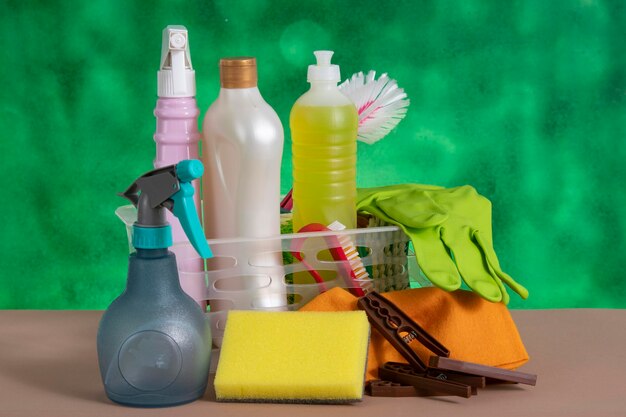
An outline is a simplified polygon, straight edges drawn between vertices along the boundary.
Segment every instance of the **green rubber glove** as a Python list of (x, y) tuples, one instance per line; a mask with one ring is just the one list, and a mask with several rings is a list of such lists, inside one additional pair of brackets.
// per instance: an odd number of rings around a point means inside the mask
[(472, 186), (465, 186), (448, 189), (431, 185), (404, 184), (392, 186), (363, 189), (358, 189), (357, 210), (367, 212), (387, 222), (398, 225), (412, 240), (418, 263), (426, 277), (435, 285), (448, 291), (459, 289), (462, 280), (475, 292), (490, 301), (508, 304), (509, 298), (504, 282), (524, 299), (529, 295), (527, 290), (502, 271), (493, 248), (491, 222), (491, 204), (489, 200), (478, 194)]

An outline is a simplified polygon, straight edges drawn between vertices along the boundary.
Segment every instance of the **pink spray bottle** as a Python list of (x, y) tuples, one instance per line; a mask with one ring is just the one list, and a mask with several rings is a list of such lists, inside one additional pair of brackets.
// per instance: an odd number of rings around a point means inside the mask
[[(154, 169), (179, 163), (181, 160), (198, 159), (200, 135), (198, 128), (199, 109), (195, 98), (196, 92), (195, 72), (192, 66), (190, 55), (188, 33), (184, 26), (170, 25), (163, 30), (162, 50), (160, 68), (158, 72), (158, 99), (154, 114), (156, 118), (156, 131), (154, 138), (156, 145), (156, 157), (154, 161)], [(174, 245), (170, 248), (177, 256), (186, 271), (193, 272), (203, 272), (203, 263), (201, 259), (185, 260), (180, 245), (177, 252), (177, 243), (187, 243), (188, 241), (178, 219), (168, 212), (167, 220), (171, 226)], [(184, 291), (205, 308), (206, 290), (203, 279), (197, 279), (197, 274), (181, 274), (180, 284)], [(192, 181), (194, 190), (194, 204), (200, 219), (201, 214), (199, 179)]]

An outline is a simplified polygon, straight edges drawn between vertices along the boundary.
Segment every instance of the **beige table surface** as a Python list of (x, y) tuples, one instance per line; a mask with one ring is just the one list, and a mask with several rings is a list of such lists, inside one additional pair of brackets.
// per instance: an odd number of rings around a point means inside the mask
[(538, 374), (538, 386), (532, 387), (513, 385), (492, 387), (479, 391), (479, 395), (468, 399), (449, 397), (441, 398), (374, 398), (366, 396), (362, 402), (349, 405), (309, 405), (216, 403), (211, 385), (203, 399), (178, 407), (159, 409), (141, 409), (124, 407), (110, 402), (104, 394), (98, 370), (95, 341), (98, 324), (102, 311), (0, 311), (0, 416), (193, 416), (197, 417), (230, 416), (322, 416), (326, 417), (373, 416), (382, 417), (407, 416), (546, 416), (626, 416), (626, 310), (582, 310), (541, 310), (512, 312), (532, 360), (521, 370)]

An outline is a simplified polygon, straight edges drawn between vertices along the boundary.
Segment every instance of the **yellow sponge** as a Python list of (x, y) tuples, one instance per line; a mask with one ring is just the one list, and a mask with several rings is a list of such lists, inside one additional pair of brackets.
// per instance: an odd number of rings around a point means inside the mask
[(364, 311), (338, 312), (287, 312), (229, 311), (214, 384), (218, 401), (279, 402), (354, 402), (362, 399), (369, 338), (369, 324)]

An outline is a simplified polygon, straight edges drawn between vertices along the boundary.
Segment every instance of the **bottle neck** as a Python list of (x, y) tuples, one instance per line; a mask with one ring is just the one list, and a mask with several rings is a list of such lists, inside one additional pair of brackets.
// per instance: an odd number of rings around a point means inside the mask
[(249, 87), (243, 88), (230, 88), (222, 86), (220, 90), (220, 96), (226, 97), (226, 98), (230, 97), (253, 96), (261, 96), (259, 91), (258, 86)]
[(329, 81), (310, 81), (310, 89), (313, 90), (334, 90), (338, 88), (337, 86), (337, 82)]
[(265, 101), (261, 95), (259, 89), (256, 87), (242, 88), (221, 88), (217, 101), (221, 102), (236, 112), (239, 106), (259, 106), (264, 105)]
[(131, 255), (129, 259), (129, 267), (126, 294), (139, 297), (142, 299), (157, 300), (175, 299), (182, 291), (179, 280), (175, 255), (167, 249), (137, 249), (137, 252)]
[(200, 113), (195, 97), (183, 97), (179, 98), (159, 97), (153, 114), (157, 117), (157, 122), (161, 119), (197, 119)]
[(153, 249), (144, 249), (138, 248), (140, 249), (136, 249), (136, 257), (143, 259), (154, 259), (163, 258), (167, 256), (169, 251), (167, 248)]

